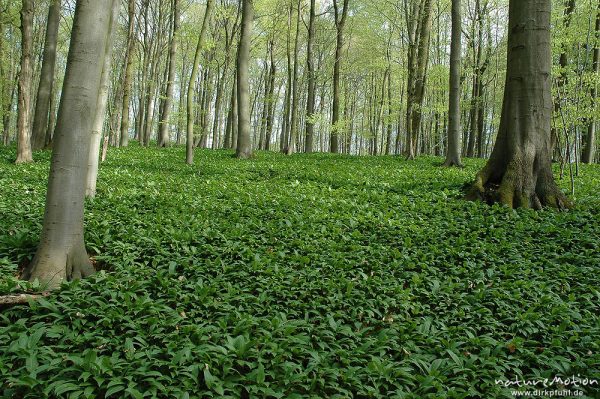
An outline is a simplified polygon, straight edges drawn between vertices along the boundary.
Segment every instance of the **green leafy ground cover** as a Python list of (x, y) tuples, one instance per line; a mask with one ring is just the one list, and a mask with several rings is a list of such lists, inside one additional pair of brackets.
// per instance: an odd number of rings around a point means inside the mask
[[(599, 166), (585, 167), (576, 183), (578, 208), (570, 212), (509, 210), (460, 200), (462, 186), (471, 179), (482, 162), (469, 159), (464, 170), (438, 168), (441, 159), (360, 158), (314, 154), (288, 157), (261, 152), (255, 160), (239, 162), (227, 151), (198, 151), (194, 168), (184, 165), (182, 148), (162, 150), (138, 148), (112, 150), (100, 173), (98, 197), (86, 206), (86, 243), (102, 272), (84, 281), (70, 283), (45, 300), (0, 311), (0, 396), (4, 398), (230, 397), (323, 398), (511, 398), (494, 380), (578, 375), (600, 379), (600, 233)], [(39, 288), (15, 280), (16, 269), (33, 256), (41, 227), (49, 153), (37, 154), (37, 164), (13, 166), (14, 149), (0, 149), (0, 294)], [(599, 397), (597, 389), (586, 389), (586, 398)]]

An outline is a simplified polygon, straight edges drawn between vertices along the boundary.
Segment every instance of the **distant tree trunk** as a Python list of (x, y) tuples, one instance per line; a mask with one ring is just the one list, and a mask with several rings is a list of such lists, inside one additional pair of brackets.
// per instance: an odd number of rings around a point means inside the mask
[(551, 166), (551, 123), (552, 111), (551, 70), (552, 66), (550, 25), (551, 11), (551, 0), (510, 0), (509, 13), (507, 71), (503, 106), (498, 136), (491, 156), (485, 167), (478, 173), (474, 184), (467, 196), (468, 199), (478, 199), (490, 202), (498, 202), (514, 208), (520, 207), (540, 209), (544, 206), (563, 208), (570, 206), (569, 201), (556, 185)]
[(14, 98), (17, 91), (19, 78), (20, 77), (18, 72), (15, 77), (15, 81), (12, 86), (12, 88), (8, 97), (6, 105), (3, 116), (3, 143), (5, 146), (10, 144), (10, 129), (13, 104)]
[(88, 163), (86, 183), (86, 197), (91, 198), (95, 197), (99, 165), (100, 146), (106, 114), (109, 88), (112, 59), (112, 41), (118, 17), (120, 4), (119, 0), (113, 0), (113, 8), (109, 24), (109, 30), (107, 44), (105, 51), (101, 58), (104, 62), (102, 73), (100, 86), (91, 133), (88, 157)]
[(225, 132), (225, 148), (230, 149), (235, 149), (237, 145), (237, 85), (236, 83), (237, 79), (236, 75), (234, 75), (230, 97), (228, 117), (227, 118)]
[(21, 47), (21, 68), (18, 86), (17, 132), (18, 136), (17, 157), (15, 163), (25, 163), (33, 161), (30, 142), (30, 116), (31, 102), (30, 95), (32, 80), (32, 50), (33, 42), (32, 35), (33, 13), (33, 0), (22, 0), (21, 19), (21, 34), (22, 38)]
[(242, 12), (241, 31), (238, 54), (237, 65), (237, 82), (238, 114), (238, 132), (236, 153), (236, 157), (244, 159), (252, 157), (252, 145), (250, 121), (249, 75), (249, 65), (250, 49), (253, 19), (253, 0), (242, 0)]
[(49, 113), (49, 117), (45, 134), (45, 148), (52, 148), (52, 142), (56, 120), (56, 100), (53, 91), (50, 95)]
[[(582, 162), (589, 164), (594, 162), (596, 142), (596, 133), (597, 123), (594, 117), (588, 123), (588, 129), (587, 136), (585, 136), (584, 141), (582, 157)], [(600, 47), (598, 43), (600, 39), (600, 4), (599, 2), (595, 28), (596, 43), (593, 54), (593, 62), (592, 69), (597, 76), (600, 71)], [(594, 82), (591, 92), (591, 98), (595, 101), (597, 97), (597, 86)]]
[(340, 118), (340, 78), (341, 60), (344, 41), (344, 29), (348, 12), (349, 0), (343, 0), (342, 11), (339, 10), (338, 0), (333, 0), (334, 10), (334, 16), (336, 31), (336, 43), (333, 76), (333, 88), (332, 111), (332, 128), (330, 142), (330, 153), (339, 153), (339, 133), (338, 133)]
[(131, 83), (133, 71), (133, 63), (135, 48), (135, 0), (128, 0), (128, 29), (126, 57), (126, 65), (123, 83), (123, 91), (122, 114), (120, 140), (120, 146), (127, 146), (129, 139), (129, 123), (130, 117), (129, 113), (131, 93)]
[[(561, 69), (560, 74), (555, 83), (560, 88), (567, 83), (567, 75), (566, 71), (568, 64), (567, 49), (563, 48), (559, 57), (559, 65)], [(563, 24), (564, 28), (569, 28), (575, 8), (575, 0), (564, 0)], [(560, 157), (558, 148), (559, 140), (557, 129), (553, 126), (551, 133), (551, 141), (553, 153), (557, 155), (556, 158)], [(560, 119), (561, 107), (561, 103), (559, 98), (556, 97), (554, 105), (554, 117)]]
[(428, 66), (431, 29), (432, 21), (432, 0), (424, 0), (418, 13), (418, 26), (415, 37), (416, 43), (413, 49), (413, 57), (415, 57), (413, 62), (414, 72), (412, 82), (409, 82), (409, 91), (407, 111), (407, 158), (412, 159), (416, 157), (418, 146), (418, 138), (421, 127), (422, 115), (422, 107), (425, 93), (427, 65)]
[(191, 74), (188, 86), (187, 97), (187, 119), (186, 142), (186, 163), (190, 165), (193, 164), (194, 136), (194, 112), (193, 105), (195, 86), (198, 73), (201, 53), (204, 43), (213, 6), (214, 0), (207, 0), (207, 3), (202, 25), (196, 48)]
[(292, 83), (292, 97), (290, 127), (290, 137), (285, 152), (288, 156), (292, 154), (296, 151), (296, 145), (298, 126), (298, 96), (299, 98), (298, 89), (298, 64), (299, 30), (301, 15), (300, 13), (301, 7), (300, 1), (297, 5), (296, 26), (294, 48), (294, 61)]
[(180, 22), (180, 11), (179, 0), (173, 0), (173, 27), (169, 50), (168, 73), (166, 92), (166, 94), (161, 112), (159, 127), (159, 135), (158, 146), (163, 147), (167, 146), (169, 139), (169, 127), (171, 110), (173, 102), (176, 68), (176, 58), (178, 43), (178, 37)]
[(306, 118), (305, 153), (309, 153), (313, 152), (314, 132), (314, 120), (316, 81), (313, 50), (315, 37), (315, 7), (316, 9), (315, 0), (310, 0), (309, 23), (308, 27), (307, 50), (307, 64), (308, 80), (307, 95)]
[(94, 270), (85, 249), (83, 220), (86, 172), (90, 141), (90, 137), (101, 81), (105, 50), (107, 45), (112, 6), (114, 0), (99, 0), (89, 1), (77, 0), (66, 71), (58, 115), (48, 186), (44, 219), (40, 242), (35, 256), (24, 272), (24, 278), (31, 280), (37, 279), (48, 289), (57, 288), (62, 281), (81, 278), (92, 274)]
[(60, 0), (52, 0), (49, 7), (44, 48), (42, 67), (40, 75), (40, 80), (38, 88), (36, 106), (34, 115), (31, 144), (34, 151), (44, 148), (45, 143), (48, 120), (50, 101), (53, 89), (55, 63), (56, 57), (56, 49), (58, 37), (58, 31), (60, 19)]
[(267, 109), (267, 113), (266, 128), (264, 145), (263, 149), (268, 151), (270, 148), (270, 143), (272, 135), (274, 119), (274, 113), (276, 105), (275, 91), (276, 65), (274, 57), (274, 44), (275, 43), (271, 42), (270, 53), (270, 62), (269, 83), (269, 87)]

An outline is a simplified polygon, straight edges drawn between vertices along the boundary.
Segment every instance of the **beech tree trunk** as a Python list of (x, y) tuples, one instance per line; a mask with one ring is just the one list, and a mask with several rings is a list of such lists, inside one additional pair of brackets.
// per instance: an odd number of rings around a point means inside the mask
[(169, 122), (171, 110), (173, 102), (176, 68), (176, 58), (178, 43), (178, 35), (180, 23), (180, 11), (179, 0), (173, 0), (173, 28), (169, 51), (168, 70), (166, 97), (162, 105), (163, 105), (160, 118), (158, 144), (159, 147), (165, 147), (169, 141)]
[(112, 58), (112, 39), (116, 25), (115, 20), (118, 19), (119, 8), (120, 4), (118, 0), (113, 1), (113, 8), (110, 20), (109, 35), (106, 48), (102, 58), (104, 62), (102, 73), (101, 82), (91, 134), (91, 140), (89, 148), (86, 184), (86, 196), (90, 198), (95, 197), (99, 165), (100, 147), (106, 113), (108, 99)]
[(544, 206), (555, 207), (561, 209), (570, 206), (570, 202), (556, 185), (551, 166), (551, 122), (553, 102), (551, 88), (552, 80), (551, 69), (552, 65), (550, 24), (551, 12), (551, 0), (509, 0), (509, 18), (507, 68), (502, 114), (497, 140), (490, 158), (485, 167), (477, 174), (475, 182), (467, 195), (467, 199), (480, 199), (489, 203), (498, 202), (514, 208), (520, 207), (540, 209)]
[(135, 0), (128, 0), (128, 26), (127, 47), (125, 75), (123, 81), (123, 91), (122, 116), (120, 134), (120, 146), (127, 146), (129, 139), (129, 123), (130, 117), (129, 113), (131, 93), (131, 82), (133, 71), (133, 62), (135, 47)]
[(200, 33), (198, 40), (193, 63), (192, 70), (188, 86), (186, 107), (187, 115), (186, 144), (186, 164), (190, 165), (193, 164), (194, 150), (194, 109), (193, 104), (196, 81), (198, 73), (201, 53), (204, 43), (207, 29), (209, 24), (210, 16), (212, 11), (214, 0), (207, 0), (207, 4)]
[(39, 245), (35, 257), (24, 273), (24, 278), (31, 280), (37, 279), (49, 289), (57, 288), (62, 281), (80, 278), (93, 274), (94, 270), (87, 254), (84, 242), (83, 220), (86, 174), (91, 132), (100, 89), (105, 50), (107, 45), (113, 1), (119, 0), (78, 0), (76, 5), (66, 72), (58, 114), (50, 171), (43, 226)]
[(24, 163), (33, 162), (30, 140), (30, 112), (31, 106), (30, 91), (33, 73), (32, 66), (32, 51), (33, 41), (32, 34), (33, 12), (33, 0), (22, 0), (21, 19), (21, 33), (22, 37), (21, 48), (21, 69), (18, 84), (18, 100), (17, 123), (17, 136), (18, 140), (17, 147), (17, 157), (15, 163)]
[(461, 137), (461, 122), (460, 118), (461, 114), (460, 108), (461, 86), (460, 76), (461, 72), (462, 31), (461, 10), (461, 0), (452, 0), (452, 32), (451, 43), (450, 66), (449, 100), (448, 125), (448, 141), (444, 166), (462, 166), (461, 157), (461, 145), (460, 141)]
[(253, 156), (252, 147), (250, 120), (249, 74), (249, 65), (251, 38), (253, 19), (253, 0), (242, 0), (242, 10), (241, 33), (238, 51), (237, 68), (238, 126), (238, 132), (236, 154), (237, 158), (247, 159)]
[(36, 106), (33, 120), (33, 124), (31, 144), (34, 151), (41, 149), (45, 146), (51, 95), (53, 90), (54, 75), (59, 24), (60, 18), (60, 10), (61, 4), (60, 0), (52, 0), (49, 7), (42, 65), (40, 76), (40, 80), (38, 88)]
[[(587, 134), (584, 138), (582, 157), (582, 162), (589, 164), (594, 162), (596, 142), (596, 134), (597, 122), (592, 118), (588, 125)], [(597, 41), (593, 54), (593, 62), (592, 69), (597, 75), (600, 71), (600, 47)], [(595, 32), (596, 40), (600, 39), (600, 2), (599, 4), (596, 19)], [(591, 98), (596, 101), (597, 93), (597, 88), (595, 83), (591, 91)]]
[(296, 145), (298, 126), (298, 104), (299, 100), (298, 89), (298, 57), (299, 35), (299, 26), (301, 17), (300, 13), (301, 5), (299, 1), (297, 5), (296, 26), (294, 48), (292, 84), (292, 99), (290, 113), (291, 111), (290, 126), (290, 134), (285, 153), (287, 155), (293, 154), (296, 150)]
[(334, 10), (334, 15), (336, 31), (336, 43), (334, 64), (333, 77), (332, 119), (332, 126), (330, 142), (330, 153), (339, 153), (339, 141), (340, 103), (340, 74), (342, 51), (344, 43), (344, 28), (348, 12), (349, 0), (343, 0), (342, 10), (339, 11), (338, 0), (333, 0)]
[(309, 22), (308, 27), (307, 50), (306, 56), (307, 58), (307, 69), (308, 79), (307, 96), (306, 117), (305, 152), (309, 153), (313, 152), (314, 134), (314, 121), (311, 119), (314, 117), (315, 101), (316, 81), (313, 51), (315, 36), (315, 7), (316, 9), (315, 0), (310, 0)]

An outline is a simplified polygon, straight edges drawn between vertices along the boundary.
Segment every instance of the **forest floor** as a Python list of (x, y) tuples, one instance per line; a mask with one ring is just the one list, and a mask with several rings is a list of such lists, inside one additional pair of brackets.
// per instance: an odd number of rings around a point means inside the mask
[[(353, 157), (322, 154), (285, 156), (260, 152), (254, 160), (237, 161), (229, 151), (197, 151), (195, 167), (184, 165), (184, 148), (150, 149), (135, 147), (111, 150), (100, 171), (97, 198), (86, 203), (86, 242), (100, 272), (83, 281), (66, 284), (50, 296), (31, 303), (0, 310), (0, 397), (140, 398), (259, 397), (292, 398), (514, 398), (498, 381), (533, 380), (543, 377), (574, 376), (600, 379), (600, 166), (583, 167), (576, 183), (577, 208), (568, 212), (515, 210), (460, 200), (462, 187), (473, 178), (482, 161), (468, 159), (464, 170), (438, 168), (442, 159), (426, 157), (411, 162), (398, 157)], [(35, 164), (14, 166), (15, 148), (0, 148), (0, 294), (40, 290), (39, 286), (17, 281), (13, 276), (34, 254), (42, 222), (49, 153), (35, 153)], [(582, 386), (585, 398), (600, 398), (600, 386)], [(568, 191), (568, 178), (559, 182)]]

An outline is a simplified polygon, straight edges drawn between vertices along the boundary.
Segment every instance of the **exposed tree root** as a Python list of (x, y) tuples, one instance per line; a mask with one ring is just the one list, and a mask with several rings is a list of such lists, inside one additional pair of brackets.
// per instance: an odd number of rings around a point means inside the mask
[(447, 160), (440, 166), (447, 167), (451, 167), (464, 168), (464, 165), (461, 163), (454, 160)]
[(14, 306), (15, 305), (28, 303), (31, 300), (35, 300), (50, 295), (50, 292), (44, 292), (39, 294), (19, 294), (0, 296), (0, 307)]

